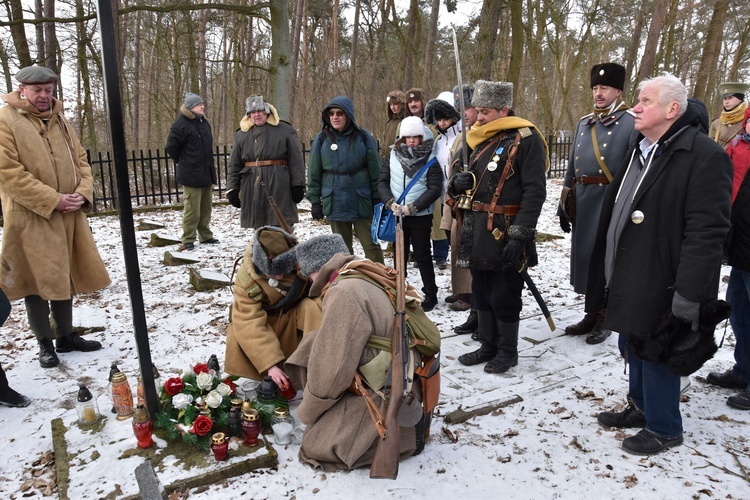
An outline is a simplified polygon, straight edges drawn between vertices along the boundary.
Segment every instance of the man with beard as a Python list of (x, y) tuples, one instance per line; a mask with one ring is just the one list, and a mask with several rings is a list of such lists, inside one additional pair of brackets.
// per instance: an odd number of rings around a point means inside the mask
[[(634, 116), (630, 108), (622, 99), (626, 71), (624, 67), (615, 63), (605, 63), (592, 66), (590, 74), (590, 83), (593, 94), (594, 105), (593, 112), (583, 117), (577, 125), (563, 186), (570, 188), (575, 186), (577, 210), (577, 218), (572, 223), (570, 270), (570, 280), (576, 293), (585, 294), (588, 276), (588, 267), (599, 221), (599, 213), (606, 188), (617, 171), (627, 151), (634, 124)], [(581, 321), (565, 328), (566, 335), (586, 335), (587, 344), (599, 344), (611, 336), (611, 330), (603, 327), (606, 310), (585, 314)], [(560, 207), (558, 214), (563, 232), (571, 232), (571, 222)]]

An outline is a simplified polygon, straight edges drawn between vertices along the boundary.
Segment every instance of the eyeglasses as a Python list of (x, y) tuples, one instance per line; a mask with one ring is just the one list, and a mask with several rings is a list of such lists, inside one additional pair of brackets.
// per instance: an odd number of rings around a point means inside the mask
[(331, 117), (341, 117), (345, 116), (345, 112), (344, 112), (341, 110), (331, 110), (328, 112), (328, 116)]

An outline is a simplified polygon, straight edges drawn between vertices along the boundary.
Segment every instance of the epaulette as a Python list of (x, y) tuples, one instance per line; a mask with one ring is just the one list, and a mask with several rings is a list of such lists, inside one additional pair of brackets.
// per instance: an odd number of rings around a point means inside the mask
[(633, 113), (632, 108), (630, 108), (626, 110), (626, 114), (627, 113), (633, 116), (634, 117), (636, 116), (634, 112)]
[(532, 135), (532, 132), (530, 127), (523, 127), (518, 129), (518, 133), (520, 134), (522, 139), (526, 138)]
[(595, 114), (592, 112), (584, 116), (579, 119), (579, 122), (590, 118)]
[(249, 298), (257, 302), (261, 302), (264, 295), (261, 285), (251, 277), (244, 267), (240, 267), (237, 273), (236, 284), (245, 290)]

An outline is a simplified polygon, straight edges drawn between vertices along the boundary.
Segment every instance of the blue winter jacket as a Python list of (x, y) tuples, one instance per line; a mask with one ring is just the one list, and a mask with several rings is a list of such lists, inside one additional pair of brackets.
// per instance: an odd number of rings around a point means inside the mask
[[(308, 188), (306, 196), (312, 204), (322, 203), (323, 212), (328, 220), (346, 222), (373, 216), (373, 207), (379, 200), (377, 193), (377, 183), (381, 168), (381, 164), (376, 142), (369, 132), (359, 127), (356, 123), (353, 102), (346, 96), (337, 96), (331, 100), (322, 112), (323, 129), (313, 141), (308, 166)], [(349, 126), (341, 133), (331, 126), (328, 115), (330, 108), (340, 108), (345, 112), (349, 120)]]

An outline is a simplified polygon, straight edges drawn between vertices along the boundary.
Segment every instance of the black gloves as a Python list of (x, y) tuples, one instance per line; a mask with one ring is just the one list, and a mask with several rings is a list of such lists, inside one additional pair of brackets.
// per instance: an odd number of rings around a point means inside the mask
[(291, 196), (294, 203), (297, 204), (303, 200), (305, 192), (305, 186), (292, 186), (291, 189)]
[(239, 196), (239, 191), (237, 190), (233, 190), (226, 193), (226, 197), (230, 204), (237, 208), (241, 208), (241, 204)]
[(314, 203), (311, 210), (312, 218), (315, 220), (322, 220), (324, 217), (324, 215), (321, 203)]
[(522, 265), (523, 243), (521, 240), (509, 238), (502, 252), (501, 257), (507, 264), (507, 271), (512, 269), (518, 271)]
[(570, 233), (571, 231), (571, 227), (570, 223), (565, 215), (561, 215), (559, 216), (560, 226), (561, 228), (564, 233)]
[(475, 187), (475, 179), (474, 175), (468, 172), (462, 172), (454, 175), (452, 182), (453, 189), (456, 193), (460, 192), (462, 193)]

